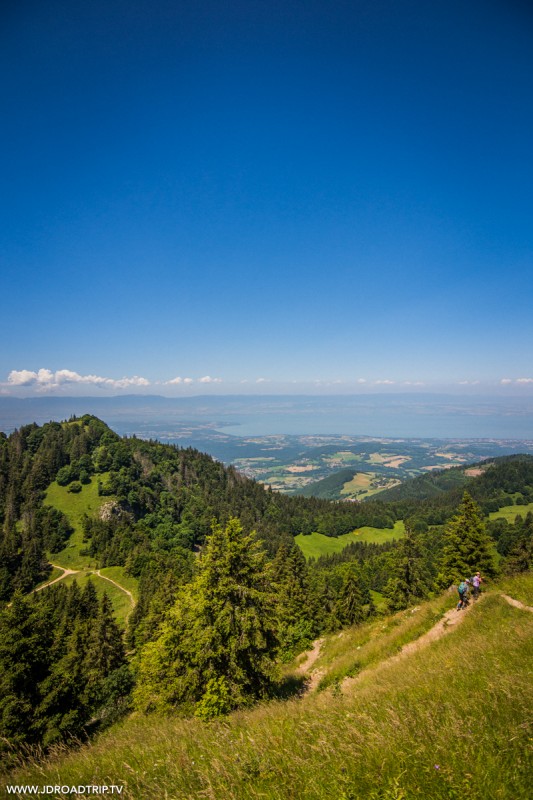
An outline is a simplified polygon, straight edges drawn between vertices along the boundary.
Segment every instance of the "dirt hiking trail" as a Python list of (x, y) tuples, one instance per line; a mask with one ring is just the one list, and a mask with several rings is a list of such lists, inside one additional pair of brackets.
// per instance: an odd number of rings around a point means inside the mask
[(525, 611), (533, 612), (533, 607), (525, 604), (520, 601), (513, 598), (508, 595), (502, 593), (501, 596), (511, 605), (522, 610), (527, 610)]
[[(51, 563), (51, 566), (57, 569), (63, 570), (63, 574), (31, 591), (35, 592), (40, 591), (62, 580), (70, 575), (80, 574), (81, 570), (68, 569)], [(102, 575), (99, 569), (93, 571), (98, 577), (111, 583), (127, 595), (131, 603), (132, 609), (135, 607), (136, 603), (134, 598), (131, 592), (114, 580), (109, 577)]]
[(61, 567), (57, 565), (52, 564), (50, 565), (54, 568), (63, 570), (63, 574), (56, 578), (40, 586), (33, 590), (33, 592), (41, 591), (42, 590), (62, 580), (68, 576), (74, 574), (78, 574), (79, 570), (75, 570)]
[(135, 600), (131, 592), (121, 585), (114, 580), (108, 577), (101, 574), (100, 570), (96, 570), (95, 573), (102, 579), (108, 581), (113, 584), (128, 596), (131, 602), (132, 608), (136, 605)]
[(320, 681), (323, 676), (324, 672), (320, 670), (314, 670), (310, 671), (320, 653), (321, 647), (324, 641), (323, 639), (316, 639), (311, 650), (307, 655), (306, 659), (299, 666), (297, 670), (298, 674), (303, 675), (308, 674), (307, 684), (305, 689), (306, 693), (313, 692), (317, 687)]
[(432, 628), (415, 640), (404, 645), (398, 653), (386, 659), (378, 664), (363, 670), (354, 677), (348, 677), (343, 680), (341, 685), (343, 689), (347, 689), (353, 686), (365, 676), (376, 669), (376, 667), (395, 663), (425, 647), (435, 641), (441, 638), (452, 630), (462, 622), (473, 606), (472, 601), (467, 607), (461, 610), (457, 610), (455, 606), (446, 612), (443, 616)]

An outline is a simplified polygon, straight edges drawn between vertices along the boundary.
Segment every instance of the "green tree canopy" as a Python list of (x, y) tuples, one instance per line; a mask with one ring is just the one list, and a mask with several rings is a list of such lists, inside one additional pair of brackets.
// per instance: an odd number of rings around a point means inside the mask
[(486, 531), (480, 507), (466, 491), (457, 513), (448, 524), (444, 536), (444, 545), (439, 574), (437, 580), (439, 586), (445, 588), (479, 571), (485, 576), (493, 576), (496, 572), (491, 549), (491, 541)]
[(159, 638), (145, 645), (141, 653), (138, 682), (135, 694), (135, 702), (138, 709), (166, 711), (181, 705), (183, 711), (207, 717), (226, 712), (269, 694), (274, 679), (274, 660), (277, 649), (273, 597), (268, 585), (264, 554), (254, 534), (245, 535), (239, 520), (232, 518), (225, 527), (215, 524), (199, 559), (196, 578), (179, 591), (176, 602), (162, 626)]
[(400, 540), (397, 549), (392, 552), (390, 557), (391, 569), (390, 579), (384, 589), (384, 593), (388, 600), (389, 607), (393, 612), (407, 607), (412, 603), (427, 598), (428, 592), (429, 577), (425, 569), (426, 558), (422, 548), (417, 538), (409, 527), (405, 527), (405, 537)]

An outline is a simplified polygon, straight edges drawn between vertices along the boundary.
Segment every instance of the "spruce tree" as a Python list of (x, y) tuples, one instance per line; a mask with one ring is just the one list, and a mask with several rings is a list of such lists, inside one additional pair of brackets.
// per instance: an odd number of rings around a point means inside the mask
[(405, 528), (405, 535), (400, 541), (397, 548), (390, 554), (390, 578), (384, 589), (384, 593), (388, 600), (390, 611), (396, 611), (406, 608), (411, 604), (426, 598), (428, 594), (428, 576), (425, 570), (426, 559), (418, 540), (409, 527)]
[(313, 639), (316, 628), (313, 619), (313, 597), (309, 587), (309, 574), (307, 565), (304, 555), (296, 543), (289, 548), (283, 543), (279, 548), (272, 564), (271, 573), (272, 584), (276, 595), (276, 607), (277, 625), (281, 651), (283, 660), (287, 660), (309, 647)]
[(480, 508), (468, 493), (464, 492), (463, 499), (459, 507), (458, 512), (447, 525), (444, 536), (444, 544), (437, 583), (443, 589), (455, 584), (479, 571), (485, 577), (492, 577), (496, 571), (491, 550), (491, 541), (486, 531)]
[(182, 710), (206, 717), (214, 716), (268, 695), (273, 686), (274, 658), (277, 648), (274, 613), (274, 601), (267, 582), (264, 553), (253, 535), (245, 535), (238, 519), (230, 519), (225, 528), (215, 524), (199, 558), (197, 575), (193, 581), (180, 590), (176, 602), (162, 626), (159, 638), (145, 645), (141, 653), (138, 681), (135, 694), (136, 707), (146, 711), (156, 709), (162, 711), (182, 705)]
[(353, 625), (362, 621), (364, 617), (364, 612), (363, 605), (364, 601), (359, 579), (353, 568), (346, 573), (335, 608), (335, 614), (341, 625), (346, 626)]
[(39, 737), (36, 729), (35, 710), (39, 700), (39, 684), (47, 674), (50, 655), (50, 628), (40, 610), (31, 600), (16, 593), (10, 606), (0, 612), (0, 757), (6, 743), (13, 745), (37, 741)]

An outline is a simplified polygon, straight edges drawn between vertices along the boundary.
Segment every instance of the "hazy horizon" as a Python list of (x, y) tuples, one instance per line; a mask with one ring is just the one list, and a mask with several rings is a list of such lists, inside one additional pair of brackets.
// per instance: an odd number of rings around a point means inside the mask
[(242, 436), (286, 434), (291, 435), (333, 435), (386, 436), (392, 438), (484, 438), (528, 440), (533, 438), (533, 399), (529, 397), (475, 396), (461, 396), (449, 394), (406, 394), (380, 395), (265, 395), (199, 396), (186, 398), (134, 395), (99, 397), (0, 397), (0, 430), (8, 431), (34, 421), (39, 423), (90, 413), (100, 417), (121, 434), (136, 434), (159, 438), (180, 437), (187, 441), (194, 441), (218, 431), (226, 435)]

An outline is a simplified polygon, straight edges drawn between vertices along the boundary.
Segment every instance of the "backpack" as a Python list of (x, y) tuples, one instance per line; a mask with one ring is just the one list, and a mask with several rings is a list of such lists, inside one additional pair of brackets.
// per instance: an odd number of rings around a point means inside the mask
[(467, 590), (467, 585), (465, 581), (463, 581), (459, 584), (458, 589), (458, 591), (460, 595), (463, 595)]

